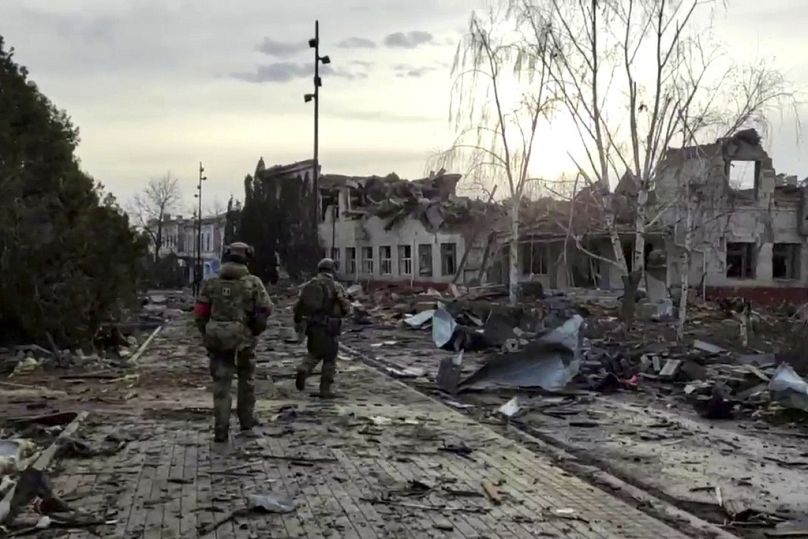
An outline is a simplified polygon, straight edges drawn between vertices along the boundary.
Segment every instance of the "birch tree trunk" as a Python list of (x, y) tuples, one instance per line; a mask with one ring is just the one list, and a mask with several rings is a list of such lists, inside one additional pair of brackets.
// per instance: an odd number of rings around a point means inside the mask
[(518, 299), (519, 273), (519, 252), (518, 248), (519, 232), (519, 197), (513, 196), (511, 202), (511, 237), (509, 253), (509, 301), (512, 305), (517, 303)]
[(676, 329), (676, 335), (677, 341), (682, 342), (684, 338), (684, 331), (687, 319), (687, 305), (689, 290), (690, 255), (692, 242), (693, 214), (692, 206), (689, 195), (686, 205), (686, 226), (684, 242), (684, 247), (680, 258), (681, 262), (680, 276), (681, 286), (678, 316), (678, 321)]
[(638, 193), (635, 220), (635, 240), (633, 262), (632, 270), (641, 272), (641, 280), (645, 270), (644, 264), (645, 262), (645, 230), (647, 215), (646, 209), (648, 198), (648, 192), (643, 183), (640, 187)]

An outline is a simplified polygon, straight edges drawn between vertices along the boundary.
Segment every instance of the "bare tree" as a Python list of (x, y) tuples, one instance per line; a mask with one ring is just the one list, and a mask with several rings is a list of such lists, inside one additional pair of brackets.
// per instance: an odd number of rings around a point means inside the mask
[(150, 237), (154, 248), (154, 258), (156, 262), (159, 258), (160, 252), (164, 242), (163, 231), (166, 215), (173, 211), (181, 201), (181, 192), (178, 179), (168, 171), (164, 176), (150, 180), (142, 192), (135, 195), (132, 201), (132, 212), (138, 226), (145, 230)]
[(553, 52), (536, 56), (549, 61), (550, 79), (555, 83), (568, 118), (577, 130), (582, 149), (568, 153), (585, 183), (598, 195), (592, 200), (600, 206), (613, 253), (611, 260), (591, 252), (589, 254), (616, 266), (627, 275), (628, 269), (615, 219), (614, 188), (619, 178), (627, 177), (635, 183), (632, 272), (626, 279), (627, 286), (640, 282), (645, 263), (645, 238), (650, 226), (657, 224), (666, 208), (654, 208), (655, 214), (650, 216), (649, 197), (667, 147), (678, 144), (698, 144), (706, 138), (765, 122), (766, 112), (790, 96), (783, 77), (763, 63), (747, 67), (734, 65), (723, 53), (721, 45), (707, 40), (716, 2), (704, 0), (510, 0), (509, 4), (525, 39), (524, 46)]
[[(498, 185), (506, 187), (510, 220), (509, 297), (512, 303), (517, 302), (519, 273), (519, 231), (520, 205), (530, 181), (529, 170), (539, 121), (550, 116), (555, 97), (549, 85), (549, 61), (537, 59), (536, 55), (545, 53), (541, 42), (529, 49), (520, 46), (521, 41), (508, 41), (508, 30), (500, 13), (491, 12), (486, 20), (472, 13), (467, 33), (459, 44), (453, 67), (454, 80), (452, 93), (451, 120), (457, 133), (455, 142), (445, 156), (450, 166), (458, 162), (465, 164), (476, 187), (490, 197)], [(522, 74), (528, 74), (528, 81), (521, 78)], [(527, 65), (538, 67), (528, 71)]]

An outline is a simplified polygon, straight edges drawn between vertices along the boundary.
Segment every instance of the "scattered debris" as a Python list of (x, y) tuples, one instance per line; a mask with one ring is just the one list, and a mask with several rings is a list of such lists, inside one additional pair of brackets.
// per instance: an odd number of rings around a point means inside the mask
[(498, 412), (503, 415), (510, 419), (517, 414), (520, 410), (519, 399), (517, 395), (510, 400), (499, 408)]
[(497, 488), (488, 480), (482, 480), (482, 487), (490, 501), (495, 505), (500, 505), (502, 502), (502, 498)]
[(778, 368), (771, 380), (768, 387), (776, 399), (784, 405), (791, 408), (802, 410), (808, 412), (808, 385), (793, 369), (789, 364), (783, 363)]

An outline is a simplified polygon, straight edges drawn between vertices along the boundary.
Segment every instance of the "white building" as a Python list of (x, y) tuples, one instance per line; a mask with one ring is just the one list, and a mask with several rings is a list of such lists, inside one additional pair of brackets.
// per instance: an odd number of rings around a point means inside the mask
[(475, 238), (485, 239), (483, 227), (481, 221), (475, 222), (472, 214), (477, 202), (455, 197), (455, 187), (461, 175), (440, 174), (411, 182), (392, 177), (354, 177), (325, 175), (320, 178), (321, 210), (318, 234), (325, 253), (338, 263), (338, 276), (344, 280), (398, 282), (414, 285), (439, 285), (454, 282), (465, 283), (479, 277), (484, 247)]

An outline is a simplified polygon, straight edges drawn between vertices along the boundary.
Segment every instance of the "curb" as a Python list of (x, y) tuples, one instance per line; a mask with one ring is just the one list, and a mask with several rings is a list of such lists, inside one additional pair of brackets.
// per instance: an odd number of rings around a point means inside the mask
[[(637, 502), (641, 505), (651, 504), (655, 510), (649, 511), (638, 508), (650, 516), (672, 526), (686, 522), (693, 532), (700, 533), (699, 537), (709, 537), (719, 539), (737, 539), (738, 536), (732, 534), (714, 524), (675, 506), (669, 502), (624, 481), (605, 470), (591, 465), (578, 464), (576, 456), (562, 448), (551, 445), (527, 431), (517, 427), (511, 427), (511, 439), (537, 454), (536, 450), (524, 442), (540, 447), (545, 455), (572, 464), (568, 473), (573, 473), (571, 469), (575, 468), (575, 475), (587, 483), (605, 492), (604, 486), (614, 489), (614, 493), (624, 501), (628, 499)], [(453, 413), (468, 419), (467, 415), (432, 396), (388, 374), (384, 369), (388, 367), (384, 362), (370, 358), (357, 350), (340, 342), (339, 348), (352, 355), (390, 380), (435, 402)], [(509, 436), (487, 425), (480, 423), (497, 435), (509, 438)], [(555, 462), (555, 466), (566, 469)]]

